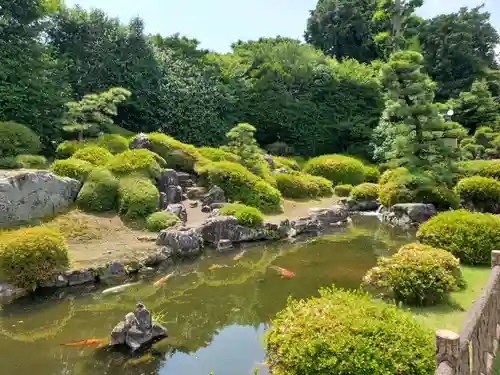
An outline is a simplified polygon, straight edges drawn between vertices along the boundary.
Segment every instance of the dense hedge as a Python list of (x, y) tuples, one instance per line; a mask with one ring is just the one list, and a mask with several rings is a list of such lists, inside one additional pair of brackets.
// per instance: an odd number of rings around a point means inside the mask
[(119, 184), (119, 192), (118, 196), (119, 212), (124, 218), (130, 220), (143, 219), (159, 209), (160, 201), (160, 195), (158, 190), (154, 184), (149, 179), (145, 178), (141, 175), (131, 175), (120, 179)]
[(109, 162), (106, 167), (112, 171), (112, 172), (118, 175), (140, 174), (145, 177), (157, 179), (162, 169), (156, 159), (157, 157), (151, 152), (145, 149), (135, 149), (133, 150), (128, 150), (114, 156)]
[(202, 157), (198, 150), (193, 145), (185, 144), (163, 133), (149, 133), (148, 137), (153, 146), (153, 151), (165, 160), (169, 168), (188, 172), (192, 172), (195, 165)]
[(96, 139), (96, 144), (104, 148), (105, 148), (113, 154), (117, 154), (123, 152), (127, 150), (129, 145), (127, 138), (117, 134), (102, 134)]
[(220, 210), (220, 215), (226, 215), (235, 216), (239, 224), (249, 227), (257, 227), (262, 225), (264, 221), (264, 216), (257, 208), (238, 203), (228, 203), (223, 206)]
[(472, 177), (468, 177), (461, 180), (459, 182), (455, 187), (455, 191), (461, 199), (464, 206), (470, 209), (482, 212), (499, 213), (500, 211), (500, 181), (487, 177), (476, 176)]
[(458, 290), (459, 286), (463, 286), (463, 279), (459, 265), (459, 260), (447, 251), (420, 244), (409, 244), (404, 246), (390, 258), (379, 258), (377, 266), (367, 272), (364, 278), (364, 285), (373, 290), (397, 301), (420, 306), (436, 304), (446, 298), (450, 292)]
[(379, 184), (383, 185), (384, 184), (388, 184), (386, 183), (397, 181), (401, 178), (406, 176), (410, 173), (408, 169), (403, 167), (397, 167), (399, 168), (390, 169), (386, 170), (380, 177), (379, 180)]
[(88, 146), (80, 148), (76, 150), (72, 157), (76, 159), (87, 161), (92, 164), (98, 166), (104, 166), (112, 159), (113, 155), (105, 148), (95, 145), (88, 145)]
[(277, 317), (266, 334), (267, 357), (271, 373), (275, 375), (334, 374), (367, 374), (390, 375), (398, 374), (415, 375), (428, 375), (435, 371), (435, 357), (432, 331), (428, 330), (415, 321), (410, 313), (391, 305), (372, 299), (369, 295), (356, 292), (333, 289), (322, 289), (319, 298), (297, 301), (289, 301), (288, 305)]
[(339, 197), (348, 197), (350, 194), (353, 188), (353, 186), (349, 184), (341, 184), (343, 185), (338, 185), (334, 187), (334, 194)]
[(464, 177), (468, 177), (478, 175), (478, 176), (495, 178), (500, 179), (500, 160), (474, 160), (470, 161), (466, 161), (457, 163), (458, 171), (459, 176)]
[(350, 198), (356, 200), (360, 201), (367, 200), (375, 200), (378, 198), (378, 194), (380, 189), (380, 185), (373, 183), (362, 183), (362, 184), (355, 186), (351, 191), (349, 195)]
[(378, 183), (381, 176), (381, 174), (378, 168), (374, 166), (366, 166), (364, 167), (365, 171), (365, 181), (371, 183)]
[(56, 271), (62, 270), (68, 266), (68, 248), (65, 238), (58, 232), (53, 229), (42, 227), (32, 227), (11, 231), (3, 232), (0, 236), (0, 265), (3, 275), (18, 286), (29, 289), (34, 289), (37, 282), (48, 280), (54, 275)]
[(280, 173), (275, 176), (277, 187), (284, 197), (294, 199), (299, 199), (308, 198), (312, 199), (320, 197), (332, 196), (332, 182), (324, 178), (305, 174), (291, 175), (293, 174)]
[(255, 207), (266, 213), (281, 211), (281, 195), (279, 191), (263, 180), (252, 173), (240, 164), (229, 162), (214, 162), (197, 168), (197, 171), (205, 185), (217, 185), (223, 189), (227, 198), (233, 201), (241, 202), (247, 205)]
[(56, 158), (59, 159), (65, 159), (71, 157), (78, 150), (88, 145), (88, 142), (79, 141), (75, 140), (69, 140), (61, 143), (57, 146), (56, 151)]
[(154, 232), (158, 232), (164, 229), (166, 229), (180, 223), (180, 219), (176, 215), (169, 212), (159, 211), (160, 212), (155, 212), (148, 216), (146, 223), (146, 227), (148, 231)]
[(302, 169), (301, 168), (298, 162), (294, 159), (290, 157), (274, 156), (272, 156), (273, 161), (276, 169), (279, 168), (285, 168), (291, 171), (299, 171)]
[(333, 182), (334, 185), (343, 184), (350, 184), (355, 185), (361, 183), (365, 180), (365, 167), (362, 162), (354, 158), (342, 155), (324, 155), (309, 160), (304, 167), (304, 171), (310, 174), (326, 178)]
[(16, 157), (12, 156), (10, 156), (6, 157), (0, 158), (0, 169), (15, 169), (22, 168), (22, 164), (18, 161)]
[(69, 158), (67, 159), (57, 160), (53, 162), (50, 168), (55, 174), (76, 179), (83, 181), (92, 170), (93, 170), (94, 166), (89, 162), (73, 158)]
[(241, 161), (240, 157), (233, 153), (224, 150), (220, 148), (202, 147), (198, 149), (201, 156), (211, 161), (228, 161), (237, 163)]
[(34, 169), (43, 169), (47, 167), (47, 160), (44, 156), (40, 155), (21, 154), (15, 157), (15, 161), (23, 168)]
[(21, 124), (9, 121), (5, 122), (0, 121), (0, 158), (16, 156), (20, 154), (36, 154), (40, 151), (41, 147), (40, 139), (36, 133), (28, 127)]
[(94, 212), (103, 212), (112, 210), (117, 207), (118, 189), (119, 184), (117, 180), (110, 171), (104, 168), (95, 168), (89, 175), (78, 195), (77, 200), (78, 206), (84, 210)]
[(492, 214), (482, 213), (473, 213), (463, 210), (458, 210), (439, 213), (426, 222), (420, 225), (417, 235), (420, 241), (431, 246), (447, 250), (457, 257), (461, 259), (462, 262), (472, 264), (489, 264), (491, 260), (491, 251), (500, 248), (500, 217)]

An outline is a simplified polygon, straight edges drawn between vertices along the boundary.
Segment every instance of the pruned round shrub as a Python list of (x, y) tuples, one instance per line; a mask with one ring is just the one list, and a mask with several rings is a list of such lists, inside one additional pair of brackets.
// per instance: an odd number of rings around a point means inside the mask
[(465, 161), (457, 163), (459, 177), (467, 177), (476, 176), (489, 177), (493, 178), (500, 179), (500, 160), (473, 160), (469, 161)]
[(47, 167), (47, 160), (44, 156), (40, 155), (21, 154), (23, 155), (18, 155), (15, 159), (18, 164), (23, 168), (32, 169), (42, 169)]
[(363, 183), (356, 186), (351, 190), (349, 197), (352, 199), (360, 201), (369, 200), (377, 200), (380, 187), (378, 184), (370, 183)]
[(365, 181), (371, 183), (378, 183), (379, 180), (381, 176), (380, 172), (378, 168), (374, 166), (366, 166), (364, 167), (365, 171)]
[(447, 251), (420, 244), (407, 244), (389, 258), (379, 258), (377, 266), (368, 271), (363, 280), (364, 286), (386, 297), (393, 298), (397, 301), (419, 306), (433, 305), (443, 300), (452, 292), (458, 290), (463, 283), (463, 279), (459, 265), (459, 260)]
[(323, 155), (309, 160), (305, 166), (304, 171), (310, 174), (326, 178), (333, 182), (334, 185), (341, 184), (350, 184), (354, 185), (362, 183), (365, 179), (365, 167), (362, 162), (354, 158), (342, 155)]
[(205, 158), (211, 161), (228, 161), (237, 163), (241, 160), (239, 156), (233, 153), (224, 150), (220, 148), (204, 147), (197, 149), (201, 155)]
[(338, 185), (334, 187), (334, 194), (339, 197), (348, 197), (350, 194), (353, 188), (353, 186), (349, 184), (341, 184), (343, 185)]
[(252, 173), (246, 168), (240, 164), (229, 162), (215, 162), (198, 167), (197, 171), (205, 185), (209, 186), (216, 185), (223, 189), (227, 198), (233, 201), (241, 202), (247, 205), (255, 207), (266, 213), (271, 212), (276, 212), (281, 210), (281, 195), (278, 190), (257, 176)]
[(382, 184), (386, 184), (395, 180), (399, 180), (400, 178), (405, 176), (409, 174), (409, 172), (407, 168), (402, 167), (398, 167), (398, 168), (386, 170), (380, 177), (379, 180), (379, 184), (384, 185)]
[(22, 168), (22, 164), (18, 161), (16, 157), (10, 156), (6, 157), (4, 157), (0, 158), (0, 169), (17, 169)]
[(462, 210), (458, 210), (439, 213), (426, 222), (420, 225), (417, 235), (419, 239), (422, 243), (449, 251), (464, 263), (473, 264), (489, 264), (491, 257), (491, 251), (500, 248), (500, 217), (492, 214), (484, 213), (475, 213)]
[(272, 158), (274, 162), (275, 168), (285, 168), (289, 170), (298, 171), (302, 170), (299, 164), (295, 159), (288, 157), (277, 156), (273, 156)]
[(0, 157), (16, 156), (20, 154), (37, 154), (41, 148), (41, 143), (37, 134), (27, 126), (11, 121), (0, 122)]
[(90, 145), (79, 149), (74, 153), (72, 157), (76, 159), (87, 161), (92, 164), (98, 166), (103, 166), (107, 164), (111, 160), (113, 156), (107, 149), (96, 145)]
[(56, 158), (59, 159), (64, 159), (69, 158), (78, 150), (89, 145), (89, 143), (88, 142), (73, 140), (69, 140), (61, 143), (60, 143), (56, 149)]
[(65, 239), (60, 233), (53, 229), (45, 227), (33, 227), (4, 232), (0, 235), (0, 265), (2, 270), (2, 274), (18, 286), (29, 289), (35, 289), (36, 283), (50, 279), (56, 272), (62, 270), (68, 266), (68, 247)]
[(265, 336), (267, 352), (267, 361), (270, 365), (270, 372), (275, 375), (336, 374), (367, 374), (390, 375), (398, 374), (425, 375), (433, 373), (435, 369), (435, 359), (433, 333), (416, 322), (412, 315), (408, 312), (359, 292), (325, 288), (320, 291), (320, 297), (297, 301), (291, 300), (286, 308), (279, 313)]
[(161, 167), (156, 160), (156, 156), (148, 150), (144, 149), (134, 149), (132, 150), (128, 150), (114, 156), (107, 165), (107, 168), (117, 175), (123, 176), (133, 174), (142, 174), (144, 177), (157, 179), (161, 171)]
[(82, 181), (86, 178), (89, 173), (93, 170), (94, 166), (90, 163), (86, 161), (78, 159), (72, 158), (68, 158), (54, 161), (50, 168), (56, 175), (73, 178)]
[(477, 211), (494, 213), (498, 213), (500, 210), (500, 181), (487, 177), (476, 176), (472, 177), (467, 177), (459, 181), (454, 190), (458, 195), (462, 201), (463, 205), (468, 208)]
[(155, 212), (148, 216), (146, 223), (146, 230), (153, 232), (158, 232), (164, 229), (169, 228), (179, 223), (180, 223), (180, 219), (174, 214), (169, 212), (163, 211), (158, 211), (160, 212)]
[(98, 137), (96, 141), (97, 145), (101, 146), (101, 147), (105, 148), (113, 154), (117, 154), (125, 151), (128, 149), (129, 143), (127, 139), (121, 135), (117, 134), (103, 134)]
[(148, 137), (151, 142), (153, 147), (153, 151), (163, 158), (166, 162), (169, 168), (188, 172), (192, 172), (195, 165), (202, 157), (197, 148), (192, 145), (185, 144), (163, 133), (149, 133)]
[(117, 207), (118, 189), (118, 181), (109, 170), (102, 168), (95, 168), (89, 175), (77, 197), (77, 203), (80, 208), (86, 211), (97, 212), (103, 212), (112, 210)]
[(239, 224), (249, 227), (257, 227), (262, 225), (264, 221), (264, 216), (257, 208), (238, 203), (228, 203), (223, 206), (220, 210), (220, 215), (226, 215), (235, 216)]
[(119, 204), (119, 214), (129, 220), (135, 220), (145, 218), (158, 210), (160, 201), (160, 195), (158, 190), (154, 184), (149, 179), (145, 178), (141, 175), (132, 175), (120, 179), (119, 184), (118, 202)]
[(325, 178), (303, 174), (292, 175), (292, 174), (281, 173), (275, 175), (278, 190), (281, 192), (284, 197), (294, 199), (301, 199), (308, 198), (312, 199), (320, 197), (331, 196), (332, 192), (331, 182)]

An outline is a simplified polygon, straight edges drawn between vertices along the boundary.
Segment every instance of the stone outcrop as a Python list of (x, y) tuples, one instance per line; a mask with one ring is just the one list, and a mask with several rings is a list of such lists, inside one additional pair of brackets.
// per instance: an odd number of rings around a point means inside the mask
[(179, 229), (166, 229), (161, 231), (158, 236), (156, 243), (157, 245), (166, 247), (172, 249), (174, 255), (180, 257), (192, 257), (197, 255), (200, 253), (203, 246), (203, 240), (198, 230), (189, 228), (181, 228)]
[(129, 146), (130, 149), (146, 149), (152, 151), (153, 147), (152, 143), (146, 134), (142, 133), (138, 133), (130, 143)]
[(158, 187), (159, 191), (164, 192), (166, 192), (168, 187), (171, 186), (177, 186), (179, 185), (179, 181), (177, 173), (174, 169), (164, 169), (160, 174), (158, 181)]
[(376, 199), (370, 200), (356, 200), (348, 198), (344, 201), (349, 211), (354, 211), (352, 212), (361, 211), (376, 211), (380, 207), (380, 203)]
[(186, 209), (182, 203), (177, 203), (173, 204), (169, 204), (166, 208), (165, 211), (171, 213), (175, 215), (180, 219), (182, 223), (186, 223), (188, 218)]
[(28, 294), (28, 291), (22, 288), (17, 287), (13, 284), (0, 282), (0, 303), (7, 303), (11, 302), (16, 299), (20, 298)]
[(408, 229), (411, 228), (417, 228), (418, 225), (426, 221), (436, 214), (436, 210), (433, 204), (415, 203), (403, 203), (394, 205), (388, 208), (384, 208), (381, 213), (381, 220), (393, 226), (396, 226)]
[(327, 225), (336, 223), (341, 222), (345, 222), (349, 216), (349, 212), (345, 206), (341, 205), (335, 205), (329, 208), (311, 208), (309, 211), (309, 217), (313, 220), (318, 221), (323, 225)]
[(290, 174), (290, 172), (287, 168), (283, 167), (275, 169), (272, 173), (275, 175), (278, 174)]
[(217, 186), (213, 186), (206, 194), (201, 197), (201, 201), (203, 206), (210, 206), (215, 203), (224, 203), (227, 201), (226, 200), (224, 192), (221, 188)]
[(188, 198), (188, 199), (195, 200), (201, 199), (207, 192), (206, 188), (197, 186), (193, 187), (190, 187), (186, 188), (186, 194)]
[(45, 171), (30, 171), (28, 172), (22, 172), (6, 177), (0, 177), (0, 227), (9, 226), (51, 215), (71, 205), (75, 200), (81, 188), (81, 182), (70, 178), (57, 176), (51, 172)]
[(228, 240), (233, 243), (262, 240), (266, 238), (264, 227), (256, 229), (257, 228), (251, 228), (240, 225), (234, 216), (218, 216), (209, 218), (198, 228), (204, 242), (217, 247), (221, 240)]

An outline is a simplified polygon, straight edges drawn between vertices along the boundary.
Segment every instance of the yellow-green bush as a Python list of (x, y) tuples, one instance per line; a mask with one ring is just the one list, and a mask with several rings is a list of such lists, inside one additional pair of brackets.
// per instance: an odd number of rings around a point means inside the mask
[(32, 227), (11, 231), (7, 231), (0, 234), (0, 265), (3, 276), (17, 285), (24, 288), (34, 289), (37, 283), (51, 278), (58, 271), (62, 270), (68, 266), (68, 248), (65, 238), (56, 230), (45, 227)]
[(237, 163), (241, 161), (240, 157), (233, 153), (224, 150), (220, 148), (204, 147), (197, 149), (201, 155), (205, 158), (211, 161), (228, 161)]
[(94, 168), (92, 164), (86, 161), (73, 158), (68, 158), (54, 161), (50, 168), (56, 175), (73, 178), (78, 180), (83, 181), (87, 176)]
[(265, 337), (267, 352), (267, 360), (270, 365), (270, 372), (275, 375), (360, 374), (395, 375), (393, 374), (429, 375), (435, 371), (435, 355), (432, 331), (421, 326), (410, 313), (393, 305), (374, 300), (369, 295), (358, 292), (335, 289), (322, 289), (318, 298), (297, 301), (291, 300), (286, 308), (277, 315)]
[(149, 179), (145, 178), (141, 175), (131, 175), (120, 179), (119, 184), (118, 198), (119, 210), (119, 214), (129, 220), (133, 220), (145, 218), (158, 210), (160, 203), (160, 195), (158, 190), (154, 184)]
[(92, 164), (98, 166), (103, 166), (107, 164), (111, 160), (113, 156), (107, 149), (96, 145), (90, 145), (79, 149), (74, 153), (72, 157), (76, 159), (87, 161)]
[(397, 301), (419, 306), (436, 304), (446, 298), (450, 293), (459, 289), (464, 283), (459, 264), (459, 260), (447, 251), (416, 243), (403, 246), (400, 250), (389, 258), (379, 258), (377, 266), (367, 272), (364, 279), (364, 285), (376, 292)]
[(192, 172), (196, 163), (202, 159), (204, 159), (199, 152), (197, 148), (192, 145), (185, 144), (163, 133), (151, 133), (147, 135), (153, 146), (153, 151), (163, 158), (166, 162), (169, 168), (171, 168), (187, 172)]
[(323, 155), (309, 160), (305, 166), (304, 171), (310, 174), (326, 178), (333, 182), (334, 185), (343, 184), (350, 184), (355, 185), (361, 183), (365, 180), (365, 167), (362, 162), (354, 158), (342, 155)]
[(378, 168), (374, 166), (366, 166), (364, 167), (365, 171), (365, 181), (371, 183), (378, 183), (379, 180), (381, 176), (380, 172)]
[(127, 150), (129, 145), (127, 138), (118, 134), (103, 134), (98, 137), (96, 141), (97, 145), (105, 148), (113, 154), (117, 154), (123, 152)]
[(275, 175), (278, 190), (279, 190), (285, 198), (298, 199), (308, 198), (312, 199), (320, 197), (332, 196), (332, 182), (324, 178), (305, 174), (299, 174), (295, 175), (282, 173)]
[(473, 160), (469, 161), (465, 161), (457, 163), (458, 171), (458, 175), (461, 177), (467, 177), (476, 176), (489, 177), (493, 178), (500, 179), (500, 160)]
[(140, 174), (146, 177), (154, 179), (158, 178), (161, 171), (161, 167), (156, 160), (157, 156), (148, 150), (144, 149), (136, 149), (132, 150), (128, 150), (114, 156), (108, 163), (107, 168), (117, 175), (124, 176), (132, 174)]
[(102, 168), (95, 168), (89, 175), (78, 195), (77, 199), (77, 203), (80, 208), (86, 211), (97, 212), (103, 212), (112, 210), (117, 207), (118, 189), (118, 181), (109, 170)]
[(39, 155), (22, 154), (15, 157), (16, 162), (23, 168), (32, 169), (43, 169), (47, 167), (47, 160), (44, 156), (40, 155)]
[(341, 184), (343, 185), (338, 185), (334, 187), (334, 194), (339, 197), (348, 197), (350, 194), (353, 188), (353, 186), (349, 184)]
[(463, 210), (458, 210), (439, 213), (426, 222), (420, 225), (417, 235), (419, 239), (422, 243), (449, 251), (464, 263), (473, 264), (489, 264), (491, 257), (491, 251), (500, 248), (500, 217), (492, 214), (484, 213), (474, 213)]
[(363, 183), (356, 186), (351, 190), (349, 197), (352, 199), (360, 201), (363, 200), (377, 200), (380, 187), (378, 184), (370, 183)]
[(169, 212), (163, 211), (158, 211), (160, 212), (155, 212), (148, 216), (146, 223), (146, 227), (148, 231), (154, 232), (158, 232), (164, 229), (169, 228), (179, 223), (180, 223), (180, 219), (176, 215)]
[(275, 168), (286, 168), (289, 170), (299, 171), (302, 169), (301, 168), (298, 162), (294, 159), (290, 157), (274, 156), (272, 156), (275, 166)]
[(63, 159), (70, 158), (75, 152), (81, 148), (88, 146), (89, 144), (88, 142), (73, 140), (69, 140), (71, 141), (65, 141), (59, 144), (57, 148), (56, 149), (56, 158), (59, 159)]
[(257, 227), (262, 225), (264, 221), (264, 216), (257, 208), (238, 203), (226, 203), (220, 210), (220, 215), (226, 215), (235, 216), (239, 224), (249, 227)]
[(500, 181), (492, 178), (477, 176), (467, 177), (459, 181), (454, 190), (458, 195), (462, 201), (463, 205), (467, 208), (483, 212), (499, 213), (500, 207)]
[(250, 206), (256, 207), (263, 212), (275, 212), (281, 210), (281, 195), (279, 191), (241, 165), (236, 163), (228, 162), (213, 162), (199, 167), (198, 166), (197, 171), (205, 185), (217, 185), (223, 189), (227, 198), (233, 201), (238, 201)]

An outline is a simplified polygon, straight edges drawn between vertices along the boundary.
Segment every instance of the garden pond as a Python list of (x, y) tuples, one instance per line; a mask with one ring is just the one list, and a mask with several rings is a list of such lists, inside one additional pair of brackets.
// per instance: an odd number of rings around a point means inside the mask
[[(92, 285), (71, 289), (60, 289), (48, 295), (27, 298), (2, 307), (0, 314), (0, 346), (2, 374), (31, 375), (35, 372), (39, 375), (112, 375), (209, 375), (212, 370), (214, 375), (267, 375), (262, 337), (266, 327), (278, 311), (285, 307), (288, 297), (303, 298), (315, 295), (320, 287), (332, 285), (347, 288), (358, 288), (365, 272), (374, 265), (378, 256), (389, 254), (403, 244), (413, 240), (412, 235), (391, 230), (379, 222), (376, 216), (355, 216), (349, 225), (337, 228), (331, 233), (302, 242), (267, 243), (222, 254), (208, 250), (203, 257), (159, 270), (154, 277), (144, 279), (117, 293), (101, 293), (108, 285)], [(137, 301), (142, 301), (159, 321), (168, 328), (170, 337), (154, 344), (151, 349), (134, 357), (94, 346), (69, 347), (60, 344), (92, 338), (107, 338), (113, 327), (128, 312), (133, 310)], [(295, 277), (283, 278), (272, 266), (282, 267), (295, 273)], [(154, 284), (159, 278), (173, 272), (172, 276), (163, 285)]]

